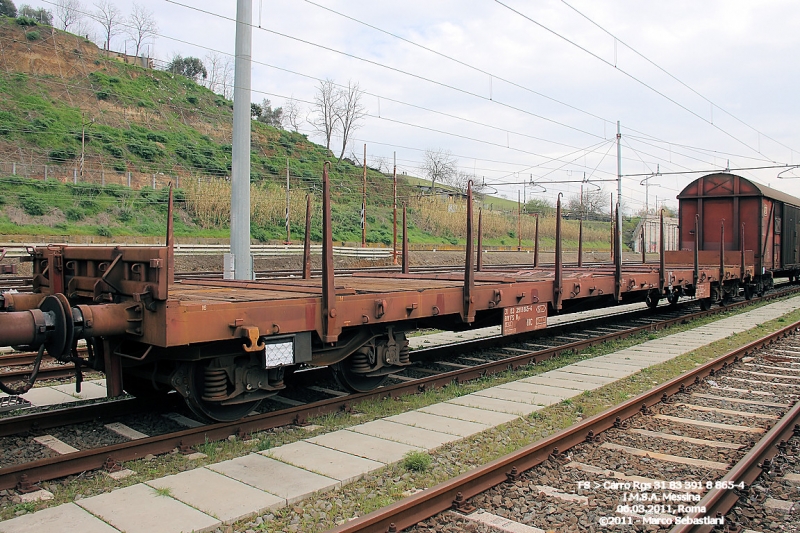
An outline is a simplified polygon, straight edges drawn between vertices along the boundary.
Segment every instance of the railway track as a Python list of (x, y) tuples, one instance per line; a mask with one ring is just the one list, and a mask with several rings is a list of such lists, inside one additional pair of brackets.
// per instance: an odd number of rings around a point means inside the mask
[[(168, 452), (177, 447), (189, 453), (191, 447), (208, 441), (222, 440), (233, 434), (243, 435), (291, 424), (303, 424), (308, 417), (350, 408), (356, 403), (369, 398), (396, 397), (504, 371), (541, 362), (565, 352), (577, 351), (602, 342), (624, 338), (642, 331), (651, 331), (711, 314), (715, 311), (688, 312), (671, 312), (665, 317), (657, 317), (648, 312), (628, 313), (612, 318), (618, 322), (624, 320), (628, 326), (611, 326), (608, 318), (568, 324), (552, 329), (550, 338), (543, 338), (540, 332), (525, 339), (516, 339), (517, 347), (508, 347), (509, 338), (495, 337), (413, 352), (415, 363), (408, 374), (371, 393), (347, 395), (324, 386), (334, 382), (324, 369), (312, 369), (294, 374), (295, 385), (311, 385), (312, 394), (303, 399), (285, 397), (271, 403), (271, 410), (236, 422), (197, 426), (112, 444), (7, 466), (0, 470), (0, 489), (12, 488), (26, 482), (48, 480), (144, 457)], [(101, 429), (109, 419), (157, 408), (168, 411), (177, 407), (163, 401), (146, 402), (132, 400), (120, 400), (77, 408), (0, 419), (0, 436), (7, 437), (30, 431), (40, 433), (47, 429), (63, 426), (66, 421), (72, 424), (89, 424)], [(477, 351), (477, 356), (464, 355), (469, 351)], [(460, 358), (452, 359), (453, 353), (461, 354)]]
[(717, 358), (655, 388), (500, 459), (332, 530), (339, 533), (409, 530), (415, 533), (445, 531), (447, 527), (491, 525), (503, 531), (602, 531), (607, 530), (692, 532), (715, 531), (798, 531), (791, 513), (795, 506), (796, 492), (785, 487), (799, 479), (798, 452), (800, 441), (800, 321)]

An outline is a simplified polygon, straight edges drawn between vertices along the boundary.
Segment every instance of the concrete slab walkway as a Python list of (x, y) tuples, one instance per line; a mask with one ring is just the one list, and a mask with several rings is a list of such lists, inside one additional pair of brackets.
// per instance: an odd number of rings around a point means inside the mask
[(752, 328), (800, 308), (800, 296), (681, 333), (667, 336), (626, 349), (430, 406), (275, 448), (125, 488), (1, 522), (0, 532), (18, 533), (69, 528), (91, 533), (142, 532), (176, 533), (194, 531), (208, 531), (227, 523), (299, 501), (316, 493), (334, 489), (363, 475), (397, 461), (409, 450), (432, 450), (445, 444), (505, 423), (555, 403), (635, 373), (643, 368), (666, 361), (715, 341)]

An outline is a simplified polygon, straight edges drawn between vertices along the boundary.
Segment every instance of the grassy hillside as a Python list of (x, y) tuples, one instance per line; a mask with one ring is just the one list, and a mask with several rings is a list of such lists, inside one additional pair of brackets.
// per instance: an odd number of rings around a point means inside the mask
[[(0, 67), (0, 235), (162, 235), (166, 224), (165, 200), (167, 183), (177, 184), (176, 234), (185, 237), (227, 237), (230, 214), (230, 189), (232, 102), (181, 76), (131, 65), (107, 55), (82, 37), (49, 28), (20, 26), (14, 19), (0, 17), (0, 38), (3, 44)], [(285, 176), (288, 161), (292, 193), (290, 205), (293, 236), (302, 237), (306, 194), (313, 196), (316, 215), (320, 211), (321, 173), (323, 162), (332, 158), (325, 148), (309, 141), (304, 135), (281, 130), (253, 121), (251, 158), (252, 236), (260, 241), (284, 240)], [(463, 243), (463, 203), (419, 197), (415, 185), (401, 177), (398, 189), (399, 202), (409, 204), (411, 242)], [(362, 169), (344, 160), (332, 166), (334, 240), (359, 243)], [(373, 243), (392, 244), (392, 179), (374, 170), (367, 171), (367, 240)], [(487, 244), (516, 245), (517, 218), (495, 212), (485, 222)], [(607, 248), (607, 232), (600, 228), (587, 234), (587, 248)], [(321, 238), (320, 217), (315, 217), (312, 238)], [(532, 237), (532, 220), (525, 220), (523, 235)], [(548, 224), (543, 224), (542, 237), (552, 237)], [(486, 199), (498, 205), (508, 200)]]

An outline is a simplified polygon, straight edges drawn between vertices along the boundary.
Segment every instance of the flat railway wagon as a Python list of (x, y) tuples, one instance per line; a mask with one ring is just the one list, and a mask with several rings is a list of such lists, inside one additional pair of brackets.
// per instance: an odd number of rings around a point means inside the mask
[[(109, 396), (163, 394), (176, 389), (193, 411), (208, 420), (231, 421), (247, 415), (264, 399), (284, 389), (287, 375), (308, 366), (330, 366), (340, 382), (351, 391), (370, 391), (410, 364), (406, 332), (423, 326), (451, 330), (501, 324), (504, 336), (545, 328), (548, 314), (640, 301), (655, 305), (662, 297), (676, 303), (680, 296), (694, 296), (707, 305), (721, 284), (752, 277), (753, 257), (715, 254), (661, 254), (659, 264), (623, 264), (618, 252), (612, 265), (587, 268), (566, 267), (561, 260), (560, 197), (557, 208), (555, 268), (482, 270), (480, 217), (478, 213), (477, 260), (474, 245), (472, 192), (468, 191), (465, 268), (448, 273), (409, 273), (407, 243), (403, 238), (403, 267), (400, 273), (366, 273), (336, 278), (333, 267), (331, 213), (327, 164), (323, 169), (323, 276), (311, 278), (309, 243), (307, 239), (303, 277), (253, 281), (190, 279), (174, 280), (174, 242), (170, 221), (164, 247), (89, 247), (53, 245), (32, 250), (34, 293), (0, 293), (0, 346), (27, 346), (80, 368), (90, 368), (105, 372)], [(77, 339), (87, 339), (88, 357), (78, 357)], [(21, 390), (31, 387), (35, 372)], [(311, 220), (307, 211), (306, 236)]]
[(682, 190), (678, 196), (679, 206), (680, 234), (679, 245), (681, 250), (691, 251), (696, 248), (703, 252), (711, 252), (727, 254), (746, 249), (753, 250), (755, 273), (752, 279), (737, 280), (723, 285), (723, 292), (730, 294), (739, 289), (738, 284), (742, 284), (746, 295), (755, 291), (760, 293), (771, 286), (774, 277), (787, 277), (794, 282), (800, 279), (800, 244), (797, 239), (800, 228), (800, 200), (783, 192), (748, 180), (740, 176), (728, 173), (715, 173), (698, 178)]

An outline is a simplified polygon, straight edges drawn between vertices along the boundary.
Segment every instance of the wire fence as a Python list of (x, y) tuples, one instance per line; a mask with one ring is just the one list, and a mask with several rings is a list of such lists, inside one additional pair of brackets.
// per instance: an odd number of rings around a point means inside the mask
[[(155, 189), (165, 187), (172, 183), (176, 188), (181, 186), (181, 174), (167, 174), (162, 172), (152, 173), (137, 171), (118, 171), (104, 167), (71, 165), (38, 162), (28, 163), (12, 161), (0, 161), (0, 176), (19, 176), (27, 178), (41, 180), (54, 179), (64, 183), (90, 183), (104, 186), (113, 184), (138, 189), (149, 187)], [(204, 181), (209, 180), (226, 179), (215, 176), (206, 176), (198, 175), (193, 177)]]

